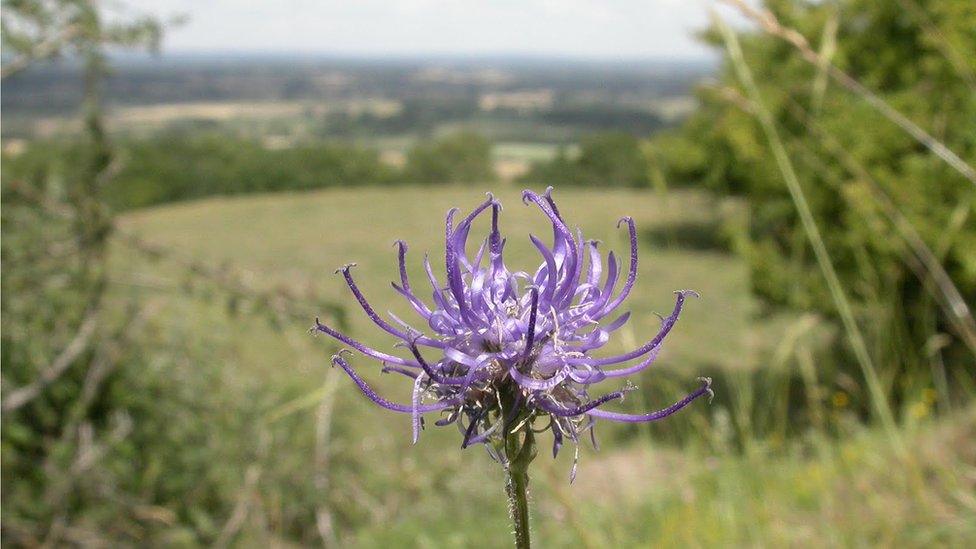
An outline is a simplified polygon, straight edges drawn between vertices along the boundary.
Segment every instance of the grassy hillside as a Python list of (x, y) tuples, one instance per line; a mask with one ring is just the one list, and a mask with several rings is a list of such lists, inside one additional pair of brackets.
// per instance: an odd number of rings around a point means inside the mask
[[(339, 190), (318, 193), (208, 200), (127, 215), (123, 227), (155, 243), (175, 248), (190, 257), (205, 258), (213, 262), (230, 261), (253, 268), (256, 279), (270, 283), (308, 284), (349, 307), (352, 330), (359, 338), (385, 349), (395, 341), (374, 327), (363, 314), (358, 314), (356, 302), (334, 270), (347, 263), (358, 263), (353, 273), (366, 295), (381, 310), (388, 309), (406, 320), (413, 316), (410, 309), (388, 284), (398, 278), (394, 240), (403, 238), (409, 245), (408, 270), (416, 286), (425, 280), (422, 264), (423, 254), (429, 251), (434, 268), (443, 270), (443, 217), (450, 207), (472, 208), (482, 200), (485, 189), (399, 187)], [(703, 363), (738, 369), (752, 365), (747, 348), (752, 307), (744, 265), (732, 256), (712, 251), (689, 251), (646, 244), (642, 247), (638, 285), (630, 301), (633, 313), (631, 329), (605, 350), (613, 354), (656, 333), (659, 321), (654, 313), (667, 314), (673, 305), (673, 290), (696, 289), (703, 299), (691, 302), (662, 357), (662, 364), (688, 369), (689, 377)], [(646, 243), (653, 229), (655, 238), (669, 226), (709, 222), (715, 215), (719, 206), (702, 194), (676, 193), (660, 199), (649, 193), (621, 190), (593, 192), (568, 189), (556, 192), (562, 210), (571, 223), (582, 228), (587, 238), (595, 238), (626, 260), (628, 253), (625, 230), (614, 228), (619, 217), (633, 215)], [(550, 230), (540, 212), (522, 205), (517, 188), (496, 185), (495, 194), (503, 201), (502, 230), (509, 240), (506, 248), (508, 264), (514, 268), (533, 271), (541, 261), (528, 239), (529, 232), (546, 239)], [(483, 219), (479, 229), (486, 235), (487, 221)], [(470, 244), (474, 246), (479, 235), (473, 231)]]
[[(540, 451), (534, 482), (536, 540), (542, 546), (830, 545), (963, 543), (976, 541), (976, 504), (971, 495), (976, 477), (976, 414), (963, 412), (941, 425), (929, 422), (924, 406), (905, 430), (911, 455), (897, 459), (887, 438), (842, 421), (843, 443), (818, 432), (794, 441), (753, 439), (744, 451), (731, 448), (731, 428), (748, 395), (725, 401), (721, 398), (688, 411), (681, 419), (642, 430), (601, 424), (602, 452), (583, 447), (579, 477), (573, 486), (567, 482), (573, 452), (563, 452), (556, 462)], [(417, 446), (410, 446), (409, 418), (395, 416), (368, 403), (340, 373), (328, 367), (332, 342), (306, 335), (308, 323), (286, 327), (282, 335), (247, 314), (229, 315), (226, 302), (188, 299), (174, 273), (119, 244), (112, 260), (116, 276), (156, 290), (161, 330), (170, 337), (204, 338), (211, 363), (183, 365), (174, 375), (190, 375), (195, 369), (214, 370), (220, 399), (242, 401), (263, 448), (246, 463), (226, 466), (239, 474), (241, 501), (248, 502), (238, 537), (256, 545), (285, 540), (317, 541), (316, 524), (334, 533), (341, 544), (366, 547), (506, 547), (509, 543), (501, 470), (478, 447), (461, 451), (455, 428), (427, 428)], [(397, 187), (209, 200), (133, 213), (123, 219), (122, 230), (178, 250), (184, 257), (245, 267), (254, 286), (288, 285), (299, 292), (310, 285), (347, 307), (352, 335), (387, 351), (393, 343), (370, 324), (333, 270), (347, 262), (359, 263), (353, 274), (376, 308), (411, 317), (388, 284), (396, 278), (394, 239), (407, 240), (410, 276), (420, 287), (422, 252), (442, 253), (443, 215), (452, 205), (468, 209), (482, 200), (482, 188)], [(744, 264), (710, 246), (677, 247), (735, 205), (717, 204), (703, 195), (568, 189), (556, 193), (563, 215), (607, 248), (626, 253), (625, 233), (614, 228), (619, 216), (634, 215), (643, 240), (639, 282), (631, 300), (635, 319), (606, 352), (635, 345), (657, 329), (656, 313), (670, 310), (673, 290), (692, 288), (703, 296), (689, 303), (658, 364), (685, 383), (665, 391), (677, 398), (702, 369), (746, 370), (762, 367), (760, 350), (775, 347), (779, 327), (756, 321)], [(500, 187), (494, 192), (505, 204), (501, 229), (508, 237), (508, 265), (532, 270), (538, 263), (526, 234), (549, 235), (538, 211), (521, 205), (516, 188)], [(352, 363), (388, 398), (408, 402), (409, 385), (359, 358)], [(661, 444), (659, 435), (682, 431), (693, 442), (679, 450)], [(663, 402), (642, 402), (641, 394), (621, 405), (628, 409), (660, 406)], [(643, 376), (641, 384), (656, 384), (656, 370)], [(830, 413), (843, 417), (843, 402), (834, 402)]]

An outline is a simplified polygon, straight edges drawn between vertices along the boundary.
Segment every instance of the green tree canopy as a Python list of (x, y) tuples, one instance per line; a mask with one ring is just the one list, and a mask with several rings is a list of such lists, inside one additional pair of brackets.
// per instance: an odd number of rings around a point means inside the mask
[(407, 181), (423, 183), (479, 182), (493, 181), (495, 177), (492, 165), (491, 144), (483, 137), (475, 133), (463, 131), (443, 136), (428, 142), (419, 143), (408, 151), (404, 177)]
[[(914, 231), (945, 269), (966, 302), (976, 304), (976, 235), (974, 187), (963, 176), (866, 102), (863, 97), (837, 85), (787, 41), (759, 30), (739, 33), (745, 59), (759, 85), (764, 105), (775, 119), (846, 290), (859, 308), (862, 321), (874, 344), (877, 360), (896, 389), (911, 383), (899, 373), (914, 372), (929, 382), (932, 344), (938, 334), (960, 335), (947, 302), (909, 241)], [(976, 164), (976, 5), (968, 0), (845, 0), (817, 3), (788, 0), (770, 0), (764, 3), (782, 26), (796, 30), (832, 63), (935, 137), (971, 165)], [(669, 181), (678, 184), (700, 183), (718, 192), (746, 196), (752, 206), (751, 243), (744, 251), (751, 261), (755, 291), (772, 305), (819, 311), (833, 317), (835, 310), (779, 171), (727, 56), (720, 69), (718, 84), (700, 89), (701, 108), (678, 130), (651, 142)], [(973, 355), (954, 337), (943, 355), (960, 380)], [(720, 43), (714, 28), (703, 35), (708, 42)]]

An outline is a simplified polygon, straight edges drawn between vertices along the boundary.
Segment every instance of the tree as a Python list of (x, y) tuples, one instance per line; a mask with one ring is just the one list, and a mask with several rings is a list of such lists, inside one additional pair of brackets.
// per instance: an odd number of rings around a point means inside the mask
[(444, 136), (431, 141), (418, 144), (409, 150), (404, 172), (406, 181), (424, 183), (492, 182), (496, 177), (492, 166), (491, 145), (485, 138), (475, 133), (462, 131)]
[(581, 140), (578, 156), (570, 157), (565, 149), (561, 149), (553, 159), (533, 165), (532, 169), (521, 179), (527, 182), (536, 183), (589, 186), (594, 187), (646, 187), (650, 185), (648, 162), (639, 140), (630, 134), (619, 132), (607, 132), (588, 135)]
[[(833, 86), (824, 62), (814, 63), (786, 38), (793, 31), (833, 65), (898, 112), (922, 127), (971, 166), (976, 162), (976, 81), (972, 76), (976, 61), (976, 5), (965, 0), (879, 2), (866, 0), (813, 3), (784, 0), (768, 0), (765, 6), (782, 32), (739, 32), (745, 59), (758, 82), (763, 103), (773, 117), (801, 179), (802, 186), (847, 294), (851, 297), (887, 386), (897, 400), (934, 383), (945, 400), (953, 381), (967, 385), (973, 371), (972, 316), (965, 303), (976, 303), (976, 227), (973, 222), (976, 192), (962, 174), (868, 102), (857, 87)], [(675, 132), (653, 142), (670, 181), (697, 182), (720, 193), (744, 196), (752, 206), (751, 243), (742, 250), (752, 267), (754, 289), (770, 306), (818, 311), (829, 318), (837, 318), (837, 311), (817, 266), (781, 174), (771, 157), (766, 139), (753, 115), (756, 106), (742, 89), (726, 55), (717, 84), (700, 92), (702, 108)], [(703, 35), (711, 43), (719, 42), (714, 28)]]
[(161, 28), (153, 18), (107, 24), (95, 2), (79, 0), (7, 0), (3, 2), (2, 43), (11, 60), (0, 70), (4, 79), (13, 78), (36, 61), (68, 54), (81, 60), (84, 76), (83, 132), (73, 169), (63, 181), (51, 181), (42, 170), (35, 179), (3, 179), (3, 224), (2, 344), (4, 384), (3, 411), (3, 538), (6, 543), (35, 544), (39, 538), (57, 545), (73, 522), (74, 507), (85, 495), (85, 479), (95, 477), (95, 457), (130, 434), (132, 420), (109, 403), (105, 386), (115, 360), (104, 353), (126, 354), (120, 343), (131, 335), (128, 327), (116, 325), (105, 311), (108, 239), (114, 224), (109, 210), (100, 200), (100, 188), (112, 175), (113, 151), (102, 122), (100, 97), (108, 47), (158, 46)]

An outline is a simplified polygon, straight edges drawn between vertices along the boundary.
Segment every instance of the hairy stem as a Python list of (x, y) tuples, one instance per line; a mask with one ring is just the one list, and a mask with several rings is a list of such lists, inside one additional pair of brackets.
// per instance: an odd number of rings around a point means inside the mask
[(528, 496), (528, 473), (523, 470), (519, 471), (509, 468), (507, 472), (507, 482), (506, 489), (509, 500), (510, 513), (512, 520), (516, 547), (520, 549), (530, 547), (529, 515)]
[(508, 496), (510, 515), (512, 520), (516, 549), (528, 549), (530, 545), (530, 535), (528, 489), (529, 480), (528, 467), (536, 453), (534, 438), (531, 429), (526, 428), (524, 440), (520, 441), (521, 433), (517, 432), (508, 434), (505, 441), (506, 453), (509, 459), (506, 468), (506, 492)]

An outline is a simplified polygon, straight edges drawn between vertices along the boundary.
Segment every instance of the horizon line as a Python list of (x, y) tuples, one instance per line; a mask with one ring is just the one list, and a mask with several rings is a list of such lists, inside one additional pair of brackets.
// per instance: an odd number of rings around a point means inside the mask
[(341, 51), (275, 50), (229, 50), (165, 49), (157, 53), (147, 52), (112, 51), (109, 57), (137, 59), (196, 58), (204, 59), (213, 58), (243, 59), (250, 58), (312, 60), (391, 61), (553, 61), (591, 63), (677, 63), (710, 64), (717, 62), (720, 56), (695, 54), (682, 55), (611, 55), (574, 53), (513, 51), (455, 52), (418, 51), (414, 52), (363, 52)]

